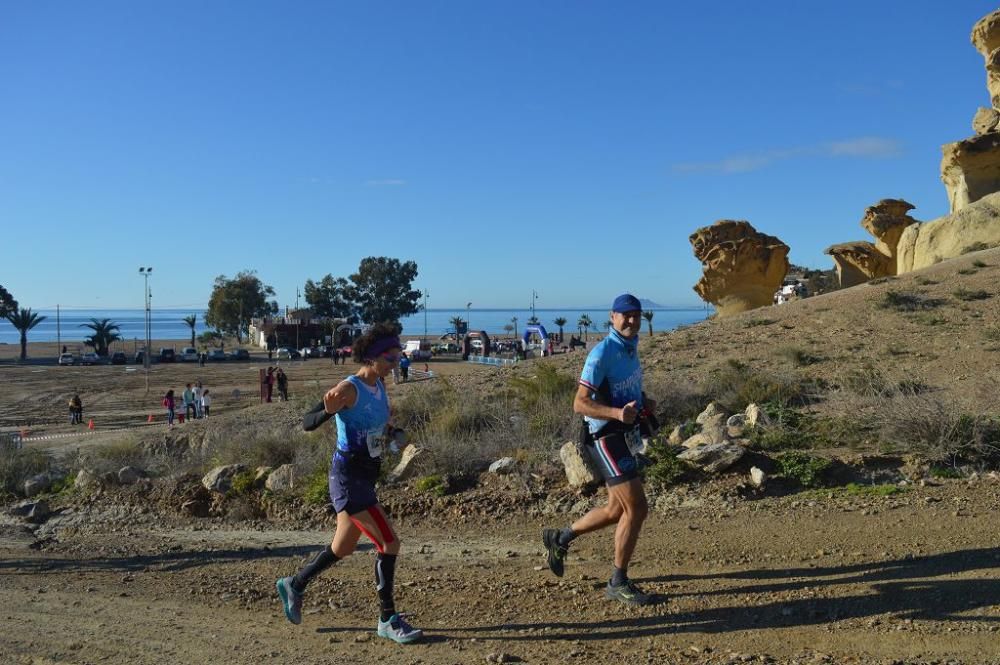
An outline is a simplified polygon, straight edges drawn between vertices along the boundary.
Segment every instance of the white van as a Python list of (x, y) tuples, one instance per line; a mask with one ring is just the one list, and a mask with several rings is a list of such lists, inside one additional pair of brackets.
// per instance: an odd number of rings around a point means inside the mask
[(409, 340), (405, 342), (403, 351), (411, 361), (421, 361), (430, 359), (432, 357), (431, 344), (420, 340)]

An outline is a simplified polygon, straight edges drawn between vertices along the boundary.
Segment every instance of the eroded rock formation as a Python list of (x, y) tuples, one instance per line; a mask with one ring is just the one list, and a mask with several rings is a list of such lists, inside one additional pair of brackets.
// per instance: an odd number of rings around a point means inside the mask
[(976, 136), (965, 140), (947, 144), (942, 147), (941, 177), (948, 194), (951, 213), (955, 212), (991, 193), (1000, 191), (1000, 87), (1000, 10), (991, 13), (976, 23), (972, 30), (971, 39), (973, 45), (984, 57), (991, 108), (978, 108), (972, 123)]
[(901, 236), (907, 227), (920, 223), (906, 213), (915, 207), (901, 199), (884, 199), (866, 209), (860, 225), (874, 237), (875, 243), (860, 241), (839, 244), (829, 247), (824, 251), (834, 259), (841, 286), (848, 287), (879, 277), (889, 276), (897, 274), (897, 247)]
[(689, 237), (695, 256), (703, 263), (703, 276), (693, 289), (705, 300), (715, 305), (719, 316), (726, 316), (772, 304), (775, 291), (780, 287), (789, 267), (788, 256), (789, 247), (776, 237), (760, 233), (746, 221), (720, 220), (710, 226), (698, 229)]
[(928, 222), (907, 227), (903, 232), (897, 246), (897, 270), (899, 274), (926, 267), (946, 259), (953, 258), (977, 249), (1000, 246), (1000, 192), (987, 196), (953, 213)]

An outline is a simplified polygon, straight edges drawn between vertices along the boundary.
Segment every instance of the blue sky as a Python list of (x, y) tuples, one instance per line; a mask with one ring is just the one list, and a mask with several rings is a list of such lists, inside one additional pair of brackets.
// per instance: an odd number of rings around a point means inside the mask
[(455, 2), (0, 2), (0, 220), (4, 249), (0, 281), (24, 306), (141, 307), (143, 288), (137, 267), (153, 265), (154, 306), (204, 306), (215, 276), (253, 268), (287, 305), (307, 278), (348, 275), (364, 256), (383, 255), (416, 261), (430, 307), (520, 307), (537, 291), (539, 308), (607, 302), (624, 289), (665, 304), (699, 304), (692, 288), (701, 274), (687, 239), (695, 229), (723, 218), (742, 219), (790, 244), (793, 263), (830, 268), (825, 246), (868, 237), (858, 224), (865, 207), (884, 197), (902, 197), (918, 207), (911, 214), (924, 221), (947, 213), (947, 199), (939, 178), (940, 145), (970, 136), (975, 109), (988, 103), (982, 57), (969, 44), (970, 27), (997, 5), (981, 1), (561, 2), (549, 1)]

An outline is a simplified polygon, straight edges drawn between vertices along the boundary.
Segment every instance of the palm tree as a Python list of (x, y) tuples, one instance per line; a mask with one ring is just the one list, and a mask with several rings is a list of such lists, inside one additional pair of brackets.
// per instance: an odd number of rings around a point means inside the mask
[(32, 329), (47, 318), (34, 313), (30, 308), (20, 308), (19, 310), (9, 313), (5, 318), (20, 332), (20, 360), (26, 360), (27, 332)]
[(603, 327), (607, 333), (610, 330), (611, 326), (611, 320), (607, 320), (603, 322)]
[(511, 334), (514, 329), (514, 326), (510, 323), (508, 323), (503, 326), (503, 330), (509, 335)]
[(458, 316), (450, 318), (449, 323), (454, 327), (456, 335), (456, 340), (460, 338), (459, 331), (461, 327), (466, 321), (461, 317)]
[(518, 317), (514, 316), (513, 318), (512, 316), (511, 322), (513, 325), (514, 336), (516, 339), (517, 335), (517, 327)]
[(584, 338), (585, 343), (588, 341), (587, 332), (592, 325), (592, 321), (588, 314), (582, 314), (579, 319), (577, 325), (583, 335), (584, 335), (585, 339)]
[(189, 315), (182, 319), (184, 323), (190, 327), (191, 331), (191, 346), (195, 347), (196, 343), (195, 330), (196, 329), (197, 315)]
[(649, 336), (653, 336), (652, 320), (654, 317), (654, 312), (651, 310), (645, 310), (642, 312), (642, 316), (647, 322), (648, 326), (648, 330)]
[(100, 319), (92, 318), (90, 323), (80, 324), (80, 327), (86, 327), (93, 331), (92, 335), (84, 340), (84, 344), (93, 348), (98, 355), (103, 357), (108, 355), (108, 348), (111, 343), (123, 339), (119, 334), (119, 326), (109, 319)]
[(553, 323), (558, 326), (559, 330), (559, 340), (561, 344), (563, 341), (563, 328), (567, 322), (565, 318), (561, 316), (555, 319), (554, 319)]

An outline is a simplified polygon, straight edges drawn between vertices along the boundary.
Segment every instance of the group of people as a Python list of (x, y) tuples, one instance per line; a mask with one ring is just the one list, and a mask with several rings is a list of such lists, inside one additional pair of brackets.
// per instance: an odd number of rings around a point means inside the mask
[[(314, 430), (332, 417), (337, 423), (337, 440), (330, 464), (328, 488), (336, 514), (336, 530), (330, 544), (320, 548), (296, 574), (278, 579), (275, 585), (288, 621), (301, 624), (303, 597), (311, 580), (354, 551), (362, 533), (376, 546), (375, 579), (380, 612), (376, 634), (404, 645), (421, 639), (424, 632), (410, 625), (396, 609), (393, 596), (395, 569), (401, 541), (376, 494), (375, 486), (385, 450), (396, 452), (407, 446), (404, 433), (391, 425), (385, 378), (396, 371), (404, 357), (397, 329), (390, 324), (378, 324), (369, 329), (353, 346), (353, 358), (362, 368), (326, 392), (322, 401), (303, 418), (304, 429)], [(641, 305), (636, 297), (626, 293), (615, 299), (611, 311), (612, 331), (588, 354), (573, 403), (573, 410), (585, 418), (586, 428), (580, 444), (602, 474), (608, 489), (608, 502), (565, 527), (544, 529), (541, 535), (550, 571), (561, 578), (571, 543), (579, 536), (615, 525), (613, 569), (604, 593), (607, 597), (633, 606), (651, 603), (651, 596), (643, 592), (628, 576), (629, 563), (648, 510), (637, 459), (644, 423), (649, 423), (656, 404), (642, 392), (642, 373), (637, 351), (641, 320)]]
[(269, 366), (264, 375), (263, 381), (264, 397), (266, 402), (271, 403), (273, 396), (274, 388), (277, 387), (279, 398), (283, 401), (288, 401), (288, 378), (281, 367), (277, 367)]
[(78, 394), (75, 394), (69, 401), (69, 406), (70, 424), (82, 424), (83, 420), (83, 406), (82, 401)]
[(398, 365), (392, 369), (393, 384), (409, 381), (409, 369), (411, 362), (409, 358), (405, 352), (401, 352), (399, 358)]
[[(210, 414), (212, 399), (209, 389), (205, 388), (200, 380), (193, 384), (187, 383), (181, 397), (181, 404), (184, 410), (184, 419), (195, 419), (208, 418)], [(166, 411), (168, 427), (173, 427), (177, 414), (177, 405), (174, 389), (169, 389), (161, 402)]]

